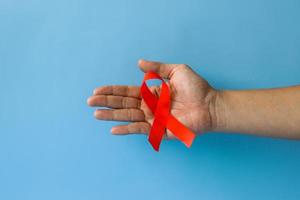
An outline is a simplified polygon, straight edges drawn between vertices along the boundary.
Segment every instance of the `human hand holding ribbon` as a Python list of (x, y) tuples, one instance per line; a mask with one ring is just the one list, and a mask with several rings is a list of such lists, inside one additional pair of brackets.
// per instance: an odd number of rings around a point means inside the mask
[[(186, 127), (175, 118), (170, 112), (171, 100), (170, 91), (168, 86), (160, 76), (156, 73), (150, 71), (145, 74), (144, 79), (141, 86), (141, 94), (142, 98), (150, 109), (154, 115), (154, 119), (149, 135), (148, 139), (152, 146), (156, 151), (159, 151), (160, 144), (164, 134), (165, 134), (165, 129), (167, 128), (181, 141), (188, 147), (190, 147), (196, 135)], [(151, 79), (158, 79), (162, 81), (160, 96), (159, 98), (152, 94), (147, 85), (146, 81)]]
[[(174, 139), (178, 139), (189, 147), (192, 143), (196, 133), (202, 133), (212, 129), (212, 125), (210, 113), (211, 102), (213, 102), (215, 91), (205, 80), (192, 70), (189, 66), (181, 64), (167, 64), (153, 61), (139, 60), (139, 68), (145, 73), (145, 77), (141, 86), (113, 85), (102, 86), (94, 90), (94, 94), (88, 99), (88, 105), (98, 107), (106, 107), (111, 109), (97, 109), (94, 114), (96, 118), (100, 120), (121, 121), (131, 122), (124, 125), (116, 125), (111, 130), (113, 135), (144, 134), (149, 135), (149, 141), (155, 150), (159, 151), (159, 146), (163, 138)], [(150, 79), (158, 79), (162, 81), (162, 85), (148, 87), (146, 82)]]

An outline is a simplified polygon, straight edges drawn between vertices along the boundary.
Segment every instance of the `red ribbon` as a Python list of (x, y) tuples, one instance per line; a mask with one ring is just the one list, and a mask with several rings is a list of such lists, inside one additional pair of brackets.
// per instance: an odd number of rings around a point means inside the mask
[[(170, 112), (171, 103), (170, 92), (168, 85), (165, 82), (157, 73), (153, 72), (149, 72), (145, 74), (144, 79), (141, 86), (141, 96), (147, 105), (154, 115), (154, 120), (150, 132), (148, 140), (156, 151), (159, 151), (160, 144), (164, 134), (165, 134), (166, 128), (170, 130), (176, 137), (178, 139), (182, 142), (188, 147), (190, 147), (196, 135), (174, 117)], [(151, 92), (146, 83), (146, 81), (151, 79), (158, 79), (162, 81), (160, 97), (158, 98)]]

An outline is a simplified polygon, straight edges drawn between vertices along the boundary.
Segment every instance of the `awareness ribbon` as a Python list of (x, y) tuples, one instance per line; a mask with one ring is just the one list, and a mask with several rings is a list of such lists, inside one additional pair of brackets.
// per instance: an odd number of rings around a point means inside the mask
[[(170, 112), (171, 102), (170, 91), (168, 86), (165, 82), (157, 73), (153, 72), (146, 72), (140, 90), (142, 98), (145, 102), (154, 115), (154, 120), (150, 131), (148, 140), (152, 146), (156, 151), (159, 151), (160, 144), (166, 129), (166, 128), (170, 130), (176, 137), (178, 139), (188, 147), (190, 147), (195, 137), (195, 134), (173, 116)], [(159, 98), (154, 95), (147, 86), (146, 81), (151, 79), (158, 79), (162, 81), (161, 90)]]

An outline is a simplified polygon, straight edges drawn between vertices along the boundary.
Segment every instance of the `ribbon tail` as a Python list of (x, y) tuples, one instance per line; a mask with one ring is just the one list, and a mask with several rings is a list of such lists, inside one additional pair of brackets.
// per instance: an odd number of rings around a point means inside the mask
[(171, 115), (169, 115), (168, 123), (167, 124), (167, 128), (182, 142), (188, 147), (191, 147), (192, 144), (194, 139), (196, 136), (195, 134), (180, 122), (174, 117)]

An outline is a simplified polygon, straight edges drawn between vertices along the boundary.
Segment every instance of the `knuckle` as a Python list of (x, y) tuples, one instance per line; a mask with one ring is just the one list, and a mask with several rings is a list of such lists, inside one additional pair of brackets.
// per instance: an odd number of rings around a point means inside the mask
[(115, 86), (109, 86), (111, 93), (112, 94), (116, 93), (115, 92)]
[(110, 115), (110, 119), (108, 120), (114, 120), (118, 118), (116, 118), (117, 116), (115, 111), (110, 111), (113, 113)]
[(129, 86), (126, 86), (125, 89), (125, 95), (127, 95), (128, 97), (130, 89)]
[(121, 101), (121, 106), (124, 108), (126, 108), (127, 104), (127, 98), (122, 98)]
[(183, 69), (190, 69), (190, 66), (186, 64), (179, 64), (178, 68), (179, 67)]
[(108, 96), (104, 96), (102, 97), (103, 99), (103, 103), (104, 105), (108, 105), (109, 100), (108, 102)]
[(129, 124), (127, 127), (129, 128), (127, 128), (129, 133), (133, 133), (135, 128), (134, 129), (134, 125), (133, 124)]
[(141, 128), (140, 132), (143, 133), (147, 133), (148, 131), (148, 129), (146, 125), (145, 125), (141, 126), (140, 130)]
[(131, 109), (128, 109), (127, 112), (129, 113), (127, 113), (130, 120), (131, 121), (133, 121), (133, 113)]

